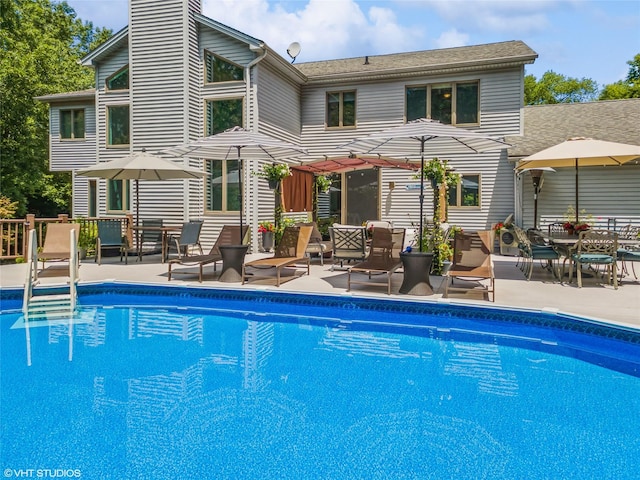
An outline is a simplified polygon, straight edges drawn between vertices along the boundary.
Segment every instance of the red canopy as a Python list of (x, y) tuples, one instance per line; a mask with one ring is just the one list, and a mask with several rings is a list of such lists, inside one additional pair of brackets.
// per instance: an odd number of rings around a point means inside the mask
[(378, 167), (379, 168), (398, 168), (410, 170), (419, 170), (419, 164), (405, 159), (395, 159), (378, 155), (357, 155), (353, 154), (347, 156), (327, 157), (313, 161), (307, 162), (300, 165), (292, 165), (292, 168), (316, 174), (338, 173), (348, 171)]

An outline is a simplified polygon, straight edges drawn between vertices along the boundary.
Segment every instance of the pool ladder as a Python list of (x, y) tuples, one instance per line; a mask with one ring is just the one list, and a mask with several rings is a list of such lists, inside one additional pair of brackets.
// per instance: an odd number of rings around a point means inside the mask
[(70, 236), (69, 286), (57, 287), (53, 291), (49, 288), (42, 291), (48, 293), (38, 293), (38, 289), (34, 288), (39, 284), (37, 268), (37, 251), (36, 230), (31, 230), (29, 239), (27, 277), (26, 277), (22, 309), (25, 321), (34, 320), (69, 318), (75, 313), (77, 301), (78, 259), (76, 236), (76, 231), (71, 229)]

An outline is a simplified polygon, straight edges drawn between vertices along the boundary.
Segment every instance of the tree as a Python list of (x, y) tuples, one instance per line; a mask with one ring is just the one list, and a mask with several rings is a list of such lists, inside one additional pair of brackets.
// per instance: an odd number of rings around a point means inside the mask
[(597, 99), (598, 85), (594, 80), (586, 78), (579, 79), (565, 76), (554, 72), (550, 70), (544, 73), (538, 81), (534, 75), (526, 75), (524, 81), (525, 105), (585, 102)]
[(621, 99), (630, 98), (640, 98), (640, 53), (635, 55), (634, 59), (627, 62), (629, 66), (629, 71), (625, 80), (621, 80), (612, 84), (609, 84), (604, 86), (599, 98), (601, 100)]
[(18, 203), (17, 215), (21, 216), (27, 213), (50, 216), (69, 210), (71, 187), (68, 172), (48, 172), (48, 106), (33, 98), (42, 95), (92, 88), (94, 81), (93, 71), (78, 64), (78, 60), (84, 56), (94, 47), (108, 39), (112, 32), (106, 29), (95, 29), (90, 21), (85, 23), (76, 18), (76, 13), (66, 2), (54, 3), (49, 0), (0, 0), (1, 21), (0, 28), (0, 42), (2, 53), (0, 60), (0, 86), (3, 96), (1, 105), (0, 126), (0, 149), (1, 159), (0, 190), (3, 195)]

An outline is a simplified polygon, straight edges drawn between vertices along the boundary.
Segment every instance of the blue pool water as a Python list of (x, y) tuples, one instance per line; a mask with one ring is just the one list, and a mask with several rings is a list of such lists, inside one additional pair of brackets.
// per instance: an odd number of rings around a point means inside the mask
[(72, 322), (38, 322), (26, 329), (19, 313), (20, 292), (2, 292), (0, 393), (1, 463), (5, 478), (29, 476), (74, 478), (153, 479), (263, 478), (460, 479), (640, 479), (640, 333), (559, 315), (473, 307), (450, 307), (424, 303), (287, 294), (106, 284), (81, 288), (79, 313)]

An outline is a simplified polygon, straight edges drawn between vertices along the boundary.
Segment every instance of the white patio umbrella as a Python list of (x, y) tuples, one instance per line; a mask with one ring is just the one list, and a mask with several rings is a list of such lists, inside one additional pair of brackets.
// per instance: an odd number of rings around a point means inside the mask
[[(439, 121), (421, 118), (396, 127), (392, 127), (357, 139), (339, 148), (353, 148), (366, 153), (377, 153), (397, 158), (416, 156), (416, 144), (419, 144), (420, 164), (420, 173), (424, 168), (424, 161), (425, 153), (432, 155), (440, 155), (444, 152), (451, 153), (458, 153), (465, 151), (480, 152), (504, 148), (511, 146), (499, 138), (440, 123)], [(421, 175), (419, 200), (420, 206), (420, 233), (423, 228), (424, 182), (423, 174)]]
[(528, 169), (539, 169), (543, 167), (575, 167), (575, 184), (576, 222), (578, 222), (579, 210), (579, 166), (610, 166), (621, 165), (640, 157), (640, 146), (598, 140), (582, 137), (574, 137), (522, 159), (518, 163), (516, 170), (521, 171)]
[(181, 165), (159, 156), (148, 153), (143, 149), (142, 151), (120, 158), (111, 161), (100, 163), (90, 167), (76, 171), (76, 175), (117, 180), (135, 180), (136, 210), (136, 224), (139, 224), (139, 180), (199, 179), (209, 174), (197, 169)]
[(270, 159), (276, 161), (282, 161), (306, 153), (306, 149), (261, 133), (249, 131), (237, 126), (217, 134), (164, 150), (168, 154), (175, 156), (185, 156), (213, 160), (220, 160), (237, 159), (239, 168), (240, 216), (240, 224), (241, 230), (243, 224), (242, 161), (249, 159)]

